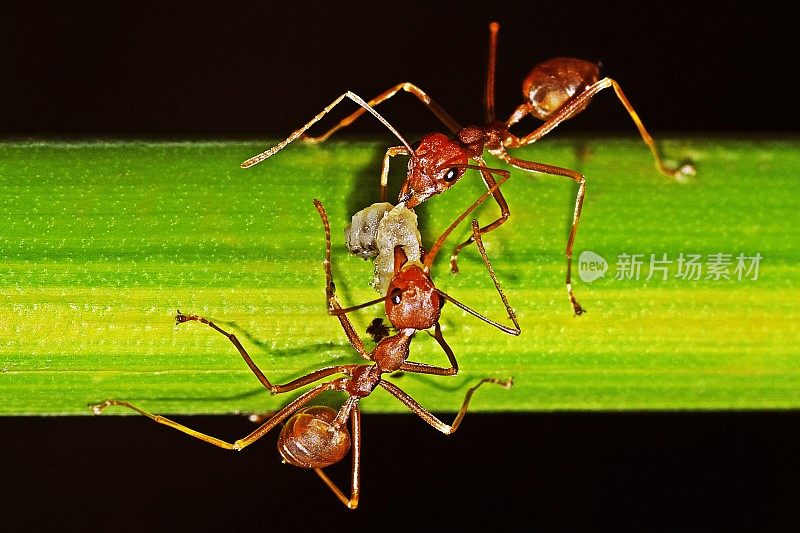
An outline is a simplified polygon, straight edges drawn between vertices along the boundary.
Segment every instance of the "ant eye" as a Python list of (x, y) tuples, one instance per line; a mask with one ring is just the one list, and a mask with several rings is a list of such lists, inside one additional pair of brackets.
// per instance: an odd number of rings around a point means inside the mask
[(454, 167), (449, 169), (447, 173), (444, 177), (445, 182), (452, 182), (456, 180), (459, 176), (459, 172), (460, 168)]
[(394, 288), (391, 292), (390, 296), (391, 302), (395, 305), (399, 305), (401, 301), (402, 291), (400, 288)]
[(416, 151), (419, 147), (421, 144), (421, 140), (417, 140), (411, 144), (411, 147), (412, 151), (416, 152)]

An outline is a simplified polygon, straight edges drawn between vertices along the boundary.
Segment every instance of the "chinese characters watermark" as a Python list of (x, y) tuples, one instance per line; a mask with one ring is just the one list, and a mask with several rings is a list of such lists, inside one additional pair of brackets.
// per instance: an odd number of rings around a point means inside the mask
[(617, 255), (616, 260), (612, 265), (602, 256), (587, 249), (580, 254), (578, 262), (579, 277), (583, 282), (588, 283), (603, 277), (611, 270), (613, 274), (613, 279), (618, 281), (635, 280), (663, 280), (674, 279), (686, 281), (710, 280), (715, 281), (727, 280), (732, 281), (757, 280), (763, 256), (758, 252), (752, 255), (741, 253), (735, 254), (719, 252), (710, 254), (688, 253), (680, 253), (671, 255), (667, 253), (650, 254), (636, 253), (622, 253)]

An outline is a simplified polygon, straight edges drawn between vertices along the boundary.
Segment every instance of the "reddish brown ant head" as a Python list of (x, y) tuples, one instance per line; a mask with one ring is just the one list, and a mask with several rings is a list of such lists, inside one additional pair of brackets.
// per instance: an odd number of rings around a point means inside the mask
[(414, 151), (408, 165), (407, 178), (401, 190), (399, 197), (399, 202), (406, 202), (406, 206), (410, 209), (415, 207), (429, 198), (446, 190), (454, 184), (465, 172), (470, 154), (460, 142), (440, 133), (433, 133), (426, 136), (412, 146)]
[[(525, 78), (522, 85), (523, 96), (528, 103), (530, 114), (539, 119), (545, 121), (571, 98), (581, 93), (585, 88), (599, 80), (599, 64), (572, 58), (553, 58), (537, 64)], [(585, 105), (575, 113), (584, 109)]]
[(313, 406), (298, 411), (290, 417), (281, 432), (278, 441), (278, 451), (286, 462), (295, 466), (306, 468), (322, 468), (338, 462), (348, 453), (351, 443), (349, 432), (345, 426), (340, 426), (333, 424), (338, 412), (329, 407), (323, 406)]
[[(388, 318), (395, 328), (401, 329), (410, 328), (418, 330), (427, 329), (434, 326), (439, 319), (444, 300), (434, 285), (429, 275), (421, 263), (404, 261), (396, 270), (387, 290), (385, 301), (385, 310)], [(396, 266), (406, 256), (398, 245), (395, 249), (395, 262)]]

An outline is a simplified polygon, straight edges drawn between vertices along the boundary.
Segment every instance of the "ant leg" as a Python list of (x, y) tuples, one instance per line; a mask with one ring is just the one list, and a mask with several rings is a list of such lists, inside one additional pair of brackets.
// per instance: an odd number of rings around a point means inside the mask
[(508, 316), (516, 328), (513, 334), (518, 335), (522, 332), (517, 320), (516, 315), (513, 309), (510, 305), (502, 289), (488, 257), (482, 240), (481, 233), (477, 220), (473, 219), (472, 222), (473, 237), (475, 241), (483, 260), (498, 293), (507, 311)]
[(331, 234), (329, 218), (322, 202), (314, 198), (313, 202), (317, 210), (322, 221), (325, 233), (326, 243), (324, 266), (326, 277), (326, 295), (329, 314), (335, 315), (338, 319), (349, 341), (363, 359), (372, 361), (370, 353), (366, 351), (362, 341), (344, 312), (338, 312), (343, 309), (340, 304), (335, 294), (335, 285), (332, 278), (331, 265)]
[[(613, 87), (614, 91), (621, 103), (625, 108), (639, 131), (641, 137), (650, 150), (659, 171), (666, 176), (678, 179), (687, 176), (695, 174), (695, 169), (693, 165), (689, 164), (684, 164), (677, 168), (671, 168), (664, 163), (654, 140), (647, 130), (636, 112), (623, 92), (621, 86), (614, 80), (610, 78), (605, 78)], [(603, 83), (601, 79), (598, 84)]]
[[(499, 188), (495, 188), (491, 194), (498, 205), (501, 211), (500, 217), (486, 226), (480, 228), (479, 233), (484, 234), (494, 230), (506, 222), (511, 214), (506, 201)], [(451, 254), (450, 263), (451, 273), (458, 273), (459, 271), (457, 263), (458, 255), (463, 248), (474, 242), (474, 235), (467, 239), (467, 240), (455, 247)], [(488, 189), (492, 190), (492, 188), (496, 183), (490, 171), (481, 169), (481, 176)], [(488, 168), (483, 160), (480, 156), (473, 159), (480, 164), (478, 166), (484, 168)]]
[[(404, 91), (413, 95), (423, 103), (453, 134), (462, 128), (457, 122), (422, 90), (412, 83), (406, 82), (395, 85), (367, 102), (367, 105), (372, 108), (387, 100), (395, 95), (400, 91)], [(341, 129), (351, 124), (364, 113), (367, 109), (359, 109), (343, 119), (335, 126), (323, 134), (317, 137), (303, 136), (303, 140), (313, 143), (318, 143), (323, 142), (336, 132)]]
[(444, 376), (452, 376), (457, 374), (459, 369), (457, 361), (452, 350), (442, 336), (440, 324), (436, 322), (433, 336), (441, 346), (447, 356), (451, 366), (447, 368), (409, 361), (403, 362), (398, 370), (424, 374), (430, 374)]
[[(491, 194), (498, 203), (504, 213), (503, 218), (508, 218), (508, 208), (504, 198), (500, 192), (500, 187), (504, 182), (510, 178), (510, 173), (505, 170), (490, 168), (478, 165), (455, 165), (456, 168), (464, 167), (478, 170), (488, 175), (491, 185), (486, 184), (488, 190), (484, 193), (470, 206), (456, 218), (444, 232), (439, 237), (432, 247), (427, 251), (423, 262), (426, 269), (430, 269), (437, 254), (444, 242), (450, 234), (466, 217), (470, 213), (487, 199)], [(496, 182), (490, 174), (498, 174), (503, 177)], [(486, 227), (492, 226), (491, 230), (498, 225), (498, 220)]]
[(473, 394), (479, 387), (485, 383), (491, 383), (499, 385), (505, 388), (510, 388), (513, 384), (513, 379), (503, 380), (495, 378), (484, 378), (468, 390), (461, 407), (452, 424), (449, 425), (444, 423), (424, 408), (406, 393), (393, 384), (383, 380), (378, 384), (399, 400), (426, 422), (433, 427), (443, 433), (448, 435), (454, 433), (458, 428), (467, 411), (468, 406)]
[[(481, 236), (481, 230), (477, 220), (472, 220), (473, 239), (477, 246), (487, 269), (498, 293), (507, 311), (508, 315), (515, 327), (509, 328), (487, 318), (471, 309), (443, 292), (439, 291), (447, 300), (453, 303), (460, 308), (509, 334), (515, 335), (519, 335), (521, 330), (515, 314), (508, 301), (502, 289), (487, 255)], [(463, 244), (467, 244), (471, 241), (469, 241)]]
[(235, 346), (252, 372), (262, 384), (266, 388), (273, 394), (278, 394), (294, 390), (308, 384), (319, 380), (325, 377), (338, 373), (352, 365), (327, 367), (310, 373), (285, 384), (279, 385), (273, 385), (254, 362), (235, 335), (227, 332), (212, 322), (205, 318), (195, 315), (184, 315), (179, 310), (176, 319), (178, 323), (192, 321), (197, 321), (207, 325), (223, 335)]
[(270, 419), (249, 435), (232, 443), (211, 436), (187, 427), (160, 415), (154, 415), (136, 406), (130, 402), (110, 399), (90, 407), (95, 414), (99, 414), (109, 406), (121, 406), (135, 411), (149, 418), (157, 423), (162, 424), (182, 432), (188, 435), (227, 450), (241, 450), (265, 434), (309, 401), (323, 392), (336, 388), (335, 382), (328, 382), (319, 385), (302, 394), (278, 412)]
[(345, 495), (325, 473), (321, 468), (314, 468), (315, 472), (337, 497), (342, 503), (350, 509), (356, 509), (359, 503), (360, 491), (360, 460), (361, 438), (361, 416), (359, 408), (356, 403), (351, 412), (351, 439), (353, 444), (352, 451), (351, 494), (349, 500)]
[[(542, 125), (529, 134), (521, 138), (515, 138), (513, 143), (508, 147), (517, 147), (531, 144), (551, 131), (561, 123), (581, 111), (598, 92), (612, 86), (616, 95), (636, 126), (643, 140), (648, 147), (655, 161), (657, 169), (664, 175), (677, 179), (695, 173), (694, 167), (690, 164), (683, 165), (676, 169), (668, 167), (663, 161), (654, 140), (645, 127), (643, 123), (616, 81), (607, 77), (594, 83), (562, 107)], [(507, 121), (508, 126), (519, 120), (526, 113), (522, 110), (527, 104), (522, 104)]]
[(329, 112), (345, 98), (348, 98), (362, 107), (364, 111), (368, 111), (374, 116), (383, 124), (411, 151), (410, 147), (396, 129), (384, 118), (357, 95), (351, 91), (347, 91), (336, 99), (326, 107), (310, 121), (301, 128), (292, 133), (289, 137), (277, 145), (243, 162), (240, 166), (245, 169), (257, 164), (270, 157), (298, 138), (309, 128)]
[(388, 194), (388, 175), (390, 163), (390, 158), (399, 155), (411, 155), (407, 149), (403, 146), (389, 147), (385, 154), (381, 171), (380, 190), (380, 197), (382, 202), (386, 202)]
[(574, 296), (571, 280), (573, 246), (584, 200), (586, 179), (582, 174), (572, 170), (545, 164), (514, 158), (504, 151), (497, 155), (509, 164), (522, 170), (538, 172), (553, 175), (568, 177), (579, 184), (575, 204), (572, 222), (565, 252), (566, 258), (566, 285), (569, 299), (576, 316), (585, 312)]

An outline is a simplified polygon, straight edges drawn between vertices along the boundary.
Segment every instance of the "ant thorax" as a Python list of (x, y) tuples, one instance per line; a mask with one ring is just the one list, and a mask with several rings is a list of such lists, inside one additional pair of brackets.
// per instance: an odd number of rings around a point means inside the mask
[[(353, 397), (358, 398), (369, 396), (373, 390), (377, 387), (381, 379), (381, 375), (384, 370), (379, 362), (378, 364), (360, 365), (353, 369), (351, 379), (347, 381), (344, 390)], [(393, 371), (393, 368), (388, 371)]]

